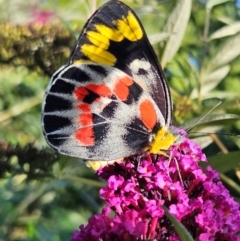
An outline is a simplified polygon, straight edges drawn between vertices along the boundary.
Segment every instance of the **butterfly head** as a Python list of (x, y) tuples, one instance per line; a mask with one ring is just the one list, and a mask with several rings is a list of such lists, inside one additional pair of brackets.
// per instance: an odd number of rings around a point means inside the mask
[(158, 130), (158, 131), (153, 138), (153, 140), (149, 146), (149, 152), (154, 154), (158, 154), (163, 152), (160, 150), (168, 150), (170, 146), (174, 143), (177, 137), (171, 132), (169, 128), (163, 127), (162, 128)]

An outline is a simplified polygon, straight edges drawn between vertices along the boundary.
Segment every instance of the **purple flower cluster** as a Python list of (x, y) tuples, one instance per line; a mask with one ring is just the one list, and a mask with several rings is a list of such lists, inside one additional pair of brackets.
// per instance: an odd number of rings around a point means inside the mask
[(173, 226), (164, 213), (161, 205), (165, 205), (169, 210), (186, 228), (192, 236), (194, 240), (203, 241), (240, 241), (240, 235), (238, 238), (238, 232), (240, 232), (240, 207), (231, 197), (220, 181), (218, 175), (209, 166), (204, 173), (198, 165), (198, 161), (206, 161), (206, 156), (202, 153), (201, 148), (192, 141), (183, 136), (180, 144), (176, 144), (170, 147), (168, 151), (168, 155), (155, 155), (147, 153), (142, 153), (131, 157), (125, 158), (123, 162), (107, 166), (98, 171), (97, 175), (107, 181), (108, 185), (100, 190), (100, 194), (107, 204), (101, 214), (91, 217), (87, 226), (80, 225), (80, 230), (74, 232), (71, 241), (116, 241), (159, 240), (181, 241), (173, 227)]

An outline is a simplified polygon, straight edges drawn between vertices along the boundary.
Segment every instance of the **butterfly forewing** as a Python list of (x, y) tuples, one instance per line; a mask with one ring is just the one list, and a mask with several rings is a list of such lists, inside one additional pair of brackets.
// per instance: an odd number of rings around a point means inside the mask
[(150, 94), (159, 108), (165, 120), (167, 127), (171, 121), (172, 106), (168, 86), (163, 72), (159, 64), (156, 56), (140, 21), (134, 12), (126, 5), (118, 1), (109, 1), (93, 14), (84, 27), (82, 33), (81, 33), (70, 59), (70, 64), (75, 63), (82, 63), (86, 61), (89, 61), (105, 65), (112, 66), (121, 70), (129, 75)]

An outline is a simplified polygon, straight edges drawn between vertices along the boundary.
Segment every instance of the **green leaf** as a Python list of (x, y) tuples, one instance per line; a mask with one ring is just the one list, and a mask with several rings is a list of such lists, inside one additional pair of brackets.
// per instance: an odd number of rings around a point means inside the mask
[[(210, 145), (213, 141), (213, 140), (210, 135), (210, 133), (217, 133), (221, 130), (222, 130), (224, 126), (222, 125), (214, 125), (209, 126), (204, 126), (202, 127), (200, 126), (189, 131), (189, 135), (190, 139), (194, 140), (197, 144), (201, 146), (202, 149), (205, 148)], [(197, 131), (194, 130), (197, 129)]]
[(164, 209), (166, 215), (173, 225), (181, 240), (184, 241), (194, 241), (192, 237), (184, 226), (171, 214), (170, 213), (166, 207), (164, 206), (161, 207)]
[(226, 90), (220, 91), (213, 90), (215, 91), (213, 92), (211, 92), (204, 95), (204, 99), (207, 99), (216, 98), (216, 97), (220, 99), (229, 98), (233, 99), (234, 98), (238, 98), (239, 96), (239, 94), (237, 93), (227, 92)]
[[(207, 93), (214, 89), (222, 80), (222, 79), (226, 77), (230, 70), (230, 66), (228, 65), (222, 66), (224, 67), (219, 68), (205, 76), (202, 76), (201, 84), (202, 84), (200, 92), (200, 95), (204, 97)], [(191, 95), (191, 98), (198, 98), (199, 94), (197, 90), (198, 89), (194, 89)]]
[(240, 116), (238, 115), (231, 114), (227, 114), (223, 113), (225, 114), (214, 114), (203, 116), (198, 117), (193, 119), (192, 120), (185, 123), (180, 127), (186, 130), (190, 128), (195, 127), (195, 126), (204, 124), (212, 122), (218, 121), (222, 122), (228, 120), (240, 120)]
[(239, 33), (235, 35), (231, 37), (230, 37), (221, 45), (219, 47), (211, 59), (208, 64), (208, 72), (210, 72), (215, 69), (222, 65), (230, 63), (233, 60), (240, 55), (240, 46), (239, 48), (240, 33)]
[(220, 173), (220, 177), (223, 182), (224, 182), (225, 186), (228, 186), (229, 189), (235, 193), (236, 193), (237, 197), (238, 196), (240, 195), (240, 187), (238, 183), (239, 182), (236, 182), (232, 179), (222, 173)]
[(162, 67), (164, 68), (167, 64), (173, 57), (178, 50), (179, 48), (185, 32), (190, 15), (191, 9), (191, 1), (187, 0), (178, 0), (167, 21), (163, 29), (165, 33), (166, 32), (167, 32), (172, 35), (169, 38), (165, 46), (162, 57), (161, 62)]
[[(213, 141), (209, 135), (205, 135), (207, 136), (196, 137), (198, 138), (191, 138), (190, 136), (190, 139), (197, 143), (200, 147), (201, 145), (202, 150), (203, 149), (210, 145)], [(191, 135), (191, 132), (190, 133)]]
[[(217, 69), (211, 73), (204, 77), (203, 82), (204, 82), (204, 86), (203, 87), (204, 91), (209, 91), (216, 87), (224, 77), (228, 74), (230, 70), (230, 66), (228, 65), (226, 65), (222, 67)], [(204, 89), (204, 87), (207, 85), (209, 85), (207, 88)], [(210, 86), (212, 87), (210, 88), (208, 87)]]
[(205, 167), (209, 165), (214, 169), (222, 173), (223, 173), (230, 170), (240, 166), (239, 159), (240, 161), (240, 151), (236, 151), (225, 154), (219, 154), (208, 158), (208, 162), (206, 163), (201, 163), (201, 167)]
[(230, 1), (233, 1), (231, 0), (208, 0), (206, 6), (206, 8), (210, 9), (217, 5)]
[(170, 36), (170, 34), (165, 32), (160, 32), (162, 33), (152, 34), (149, 36), (148, 35), (149, 40), (152, 45), (160, 42), (166, 39)]
[(209, 38), (209, 40), (211, 40), (225, 37), (237, 34), (239, 31), (240, 33), (240, 22), (238, 21), (237, 21), (233, 23), (223, 27), (214, 32)]

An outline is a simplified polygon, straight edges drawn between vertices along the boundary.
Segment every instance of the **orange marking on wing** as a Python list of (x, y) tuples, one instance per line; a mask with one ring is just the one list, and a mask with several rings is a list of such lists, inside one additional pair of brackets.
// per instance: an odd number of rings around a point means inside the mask
[(99, 94), (99, 95), (108, 97), (112, 95), (112, 93), (110, 89), (105, 84), (99, 85), (93, 84), (90, 84), (86, 85), (86, 88), (92, 91), (97, 94)]
[(82, 126), (93, 125), (92, 117), (92, 113), (82, 113), (84, 114), (80, 114), (79, 119), (79, 121)]
[(88, 104), (83, 103), (78, 105), (77, 104), (77, 108), (83, 112), (91, 112), (91, 106)]
[(126, 77), (121, 78), (121, 82), (122, 81), (128, 86), (132, 85), (133, 83), (132, 77), (131, 79), (129, 76), (124, 76)]
[(140, 104), (139, 111), (140, 109), (140, 117), (146, 127), (150, 130), (152, 130), (156, 124), (157, 122), (157, 117), (156, 112), (152, 103), (150, 100), (147, 99), (143, 101)]
[(85, 96), (89, 94), (89, 93), (85, 87), (79, 87), (75, 89), (74, 94), (75, 95), (77, 99), (82, 100), (83, 100)]
[(79, 129), (78, 130), (75, 135), (76, 139), (80, 142), (81, 142), (82, 145), (86, 146), (90, 146), (94, 145), (95, 141), (94, 142), (94, 137), (93, 128), (91, 127), (83, 127)]
[(125, 77), (117, 80), (117, 82), (114, 87), (114, 91), (113, 91), (116, 97), (121, 100), (123, 101), (127, 100), (127, 98), (129, 94), (129, 87), (127, 87), (133, 84), (133, 80), (130, 77), (126, 76)]

